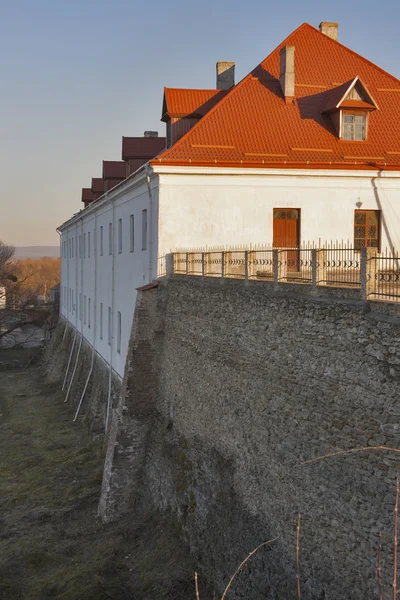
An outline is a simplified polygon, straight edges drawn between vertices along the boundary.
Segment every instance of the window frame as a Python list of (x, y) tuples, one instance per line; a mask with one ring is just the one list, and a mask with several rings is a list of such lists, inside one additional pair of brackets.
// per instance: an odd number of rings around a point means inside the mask
[[(381, 231), (382, 215), (380, 210), (374, 209), (354, 209), (353, 232), (353, 238), (354, 250), (358, 252), (363, 248), (377, 248), (377, 252), (381, 252)], [(360, 213), (375, 213), (377, 222), (377, 238), (369, 238), (366, 231), (364, 238), (358, 237), (356, 238), (356, 226), (360, 227), (364, 226), (356, 223), (356, 215)], [(377, 245), (368, 245), (367, 243), (369, 239), (377, 239)], [(356, 244), (356, 239), (358, 240), (364, 239), (364, 243), (363, 247)], [(368, 224), (366, 219), (364, 227), (367, 231)]]
[(113, 223), (111, 222), (109, 222), (109, 255), (112, 255), (113, 253)]
[[(363, 142), (367, 140), (368, 136), (369, 111), (361, 110), (357, 110), (341, 109), (341, 129), (340, 136), (342, 141), (349, 142)], [(351, 139), (347, 139), (344, 137), (345, 129), (345, 116), (360, 116), (361, 114), (364, 118), (364, 138), (362, 140), (353, 138)], [(354, 132), (354, 123), (353, 125), (353, 134)]]
[(121, 347), (122, 327), (122, 318), (121, 313), (119, 310), (117, 313), (117, 347), (116, 349), (119, 354), (121, 353)]
[(100, 305), (100, 312), (99, 316), (100, 326), (100, 340), (103, 340), (103, 302), (101, 302)]
[(143, 209), (142, 212), (142, 251), (146, 251), (147, 249), (148, 226), (147, 210), (148, 209)]
[(135, 243), (135, 218), (134, 214), (131, 214), (130, 217), (130, 252), (134, 253)]
[(121, 254), (122, 254), (123, 241), (123, 233), (122, 222), (122, 218), (119, 218), (118, 223), (118, 253)]

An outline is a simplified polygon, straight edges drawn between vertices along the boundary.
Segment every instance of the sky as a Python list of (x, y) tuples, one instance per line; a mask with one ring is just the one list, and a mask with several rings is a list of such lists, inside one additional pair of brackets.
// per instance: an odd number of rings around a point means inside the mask
[(59, 244), (56, 227), (82, 208), (81, 187), (90, 187), (91, 177), (101, 177), (102, 160), (121, 160), (121, 136), (141, 136), (145, 130), (158, 130), (160, 135), (165, 135), (165, 124), (160, 122), (164, 86), (173, 87), (215, 88), (215, 62), (220, 61), (236, 61), (236, 83), (268, 55), (278, 44), (304, 21), (316, 26), (322, 21), (339, 21), (339, 40), (400, 79), (400, 3), (396, 0), (387, 0), (382, 4), (366, 0), (288, 0), (282, 2), (263, 0), (204, 0), (200, 3), (185, 0), (153, 1), (123, 0), (0, 0), (0, 181), (0, 240), (18, 246)]

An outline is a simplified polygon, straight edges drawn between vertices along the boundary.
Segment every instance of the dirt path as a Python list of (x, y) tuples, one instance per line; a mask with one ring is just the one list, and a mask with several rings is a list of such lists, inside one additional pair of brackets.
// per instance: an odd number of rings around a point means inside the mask
[(101, 443), (91, 441), (83, 425), (72, 421), (72, 407), (64, 403), (60, 390), (45, 385), (39, 367), (33, 366), (26, 370), (16, 368), (0, 372), (0, 599), (5, 600), (130, 600), (193, 599), (193, 566), (177, 533), (166, 521), (155, 516), (138, 517), (105, 526), (95, 517), (100, 490), (103, 460)]

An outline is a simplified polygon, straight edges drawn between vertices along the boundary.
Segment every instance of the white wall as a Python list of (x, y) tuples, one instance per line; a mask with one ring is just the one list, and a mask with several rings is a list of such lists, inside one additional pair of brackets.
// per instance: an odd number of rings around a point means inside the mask
[[(107, 202), (100, 201), (78, 215), (60, 227), (62, 248), (61, 271), (61, 313), (113, 368), (119, 376), (123, 376), (136, 296), (136, 288), (146, 284), (156, 277), (157, 252), (156, 235), (158, 207), (158, 194), (157, 177), (152, 180), (151, 185), (154, 189), (152, 195), (153, 206), (151, 208), (146, 177), (142, 174), (139, 178), (131, 179), (113, 191), (109, 192)], [(142, 210), (147, 210), (147, 250), (142, 250)], [(134, 215), (134, 248), (131, 252), (130, 227), (130, 215)], [(118, 312), (121, 316), (121, 344), (118, 350)], [(112, 335), (109, 341), (108, 328), (109, 307), (111, 309)], [(112, 253), (109, 252), (109, 232), (110, 222), (112, 230)], [(122, 248), (119, 244), (119, 222), (120, 218), (122, 222)], [(103, 230), (103, 252), (101, 252), (101, 226)], [(103, 305), (102, 329), (100, 323), (101, 305)], [(73, 242), (74, 256), (70, 256), (70, 249)], [(90, 233), (90, 257), (88, 250)], [(150, 258), (152, 254), (152, 262), (150, 270)], [(71, 305), (71, 293), (73, 300)]]
[(400, 250), (400, 173), (384, 173), (380, 177), (370, 172), (362, 172), (312, 171), (274, 172), (263, 170), (251, 172), (247, 169), (231, 169), (228, 176), (225, 169), (215, 176), (211, 169), (154, 167), (160, 178), (159, 237), (160, 254), (178, 248), (241, 244), (273, 244), (273, 208), (301, 208), (301, 242), (348, 240), (353, 244), (355, 208), (382, 210), (381, 248), (396, 246)]

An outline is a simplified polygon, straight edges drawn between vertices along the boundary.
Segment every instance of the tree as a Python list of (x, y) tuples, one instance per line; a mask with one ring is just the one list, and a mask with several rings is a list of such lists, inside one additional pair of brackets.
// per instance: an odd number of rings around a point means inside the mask
[(39, 339), (41, 334), (37, 327), (42, 327), (44, 323), (49, 321), (53, 312), (53, 307), (45, 306), (38, 306), (38, 298), (46, 294), (46, 287), (53, 285), (59, 281), (59, 260), (53, 264), (44, 258), (37, 261), (20, 261), (15, 258), (15, 248), (0, 241), (0, 346), (6, 347), (22, 345), (30, 340)]

